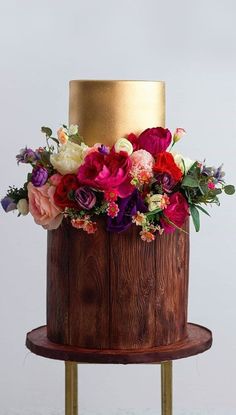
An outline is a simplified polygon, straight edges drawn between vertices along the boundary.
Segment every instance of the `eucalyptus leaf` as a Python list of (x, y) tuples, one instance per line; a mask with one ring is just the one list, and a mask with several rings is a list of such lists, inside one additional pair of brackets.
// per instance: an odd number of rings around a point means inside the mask
[(199, 212), (195, 205), (191, 204), (190, 207), (190, 212), (192, 217), (193, 223), (196, 231), (197, 233), (200, 229), (200, 217)]
[(52, 130), (48, 127), (43, 126), (42, 128), (41, 126), (41, 132), (45, 134), (46, 134), (47, 137), (51, 137), (52, 133)]
[(49, 138), (53, 141), (58, 145), (59, 145), (59, 140), (57, 138), (51, 137)]
[(233, 195), (235, 192), (235, 187), (232, 185), (226, 185), (225, 187), (224, 185), (224, 189), (223, 187), (225, 193), (228, 195)]

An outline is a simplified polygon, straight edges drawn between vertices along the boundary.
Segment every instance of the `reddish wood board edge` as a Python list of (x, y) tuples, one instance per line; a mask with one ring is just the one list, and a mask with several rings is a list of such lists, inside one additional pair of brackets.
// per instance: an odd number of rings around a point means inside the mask
[(35, 329), (28, 333), (26, 339), (26, 347), (33, 353), (40, 356), (53, 359), (67, 361), (72, 361), (84, 363), (96, 363), (119, 364), (156, 363), (170, 360), (174, 360), (184, 358), (202, 353), (210, 348), (212, 344), (212, 334), (210, 330), (202, 326), (188, 322), (187, 327), (187, 336), (185, 339), (170, 345), (147, 349), (124, 350), (104, 349), (88, 349), (58, 344), (50, 341), (47, 337), (47, 327), (43, 326)]

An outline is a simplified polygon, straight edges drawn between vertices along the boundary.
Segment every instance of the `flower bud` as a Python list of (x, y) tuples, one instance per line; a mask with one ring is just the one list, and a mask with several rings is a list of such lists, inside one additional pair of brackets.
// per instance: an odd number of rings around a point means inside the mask
[(175, 143), (181, 139), (186, 133), (186, 131), (182, 128), (177, 128), (175, 131), (174, 135), (173, 136), (173, 142)]
[(114, 146), (115, 152), (118, 153), (121, 151), (124, 151), (128, 153), (128, 155), (131, 155), (133, 152), (133, 147), (130, 141), (125, 138), (122, 138), (118, 139)]

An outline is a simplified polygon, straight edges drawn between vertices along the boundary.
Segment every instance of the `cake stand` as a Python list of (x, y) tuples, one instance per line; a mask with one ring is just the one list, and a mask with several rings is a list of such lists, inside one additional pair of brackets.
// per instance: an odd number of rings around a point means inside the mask
[(161, 415), (172, 415), (172, 361), (175, 360), (192, 356), (203, 352), (209, 349), (212, 344), (212, 335), (211, 331), (204, 327), (197, 324), (187, 323), (187, 335), (185, 339), (170, 345), (147, 349), (126, 350), (96, 349), (88, 349), (58, 344), (50, 341), (47, 337), (47, 327), (43, 326), (35, 329), (28, 333), (26, 339), (26, 346), (34, 354), (47, 358), (65, 361), (65, 415), (78, 415), (78, 377), (77, 372), (79, 363), (122, 364), (161, 364)]

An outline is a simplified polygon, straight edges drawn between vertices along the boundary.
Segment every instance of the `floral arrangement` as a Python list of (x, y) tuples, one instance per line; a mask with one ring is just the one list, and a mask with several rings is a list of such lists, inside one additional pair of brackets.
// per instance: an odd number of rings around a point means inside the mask
[(222, 165), (218, 168), (206, 166), (204, 162), (189, 159), (173, 151), (173, 147), (185, 133), (185, 129), (177, 128), (173, 135), (169, 130), (161, 127), (149, 128), (137, 136), (133, 133), (117, 140), (111, 148), (99, 142), (90, 148), (83, 141), (77, 125), (63, 126), (57, 131), (57, 138), (52, 136), (52, 130), (46, 126), (41, 129), (46, 139), (46, 145), (35, 150), (25, 147), (16, 157), (18, 164), (28, 164), (32, 167), (22, 188), (10, 187), (1, 202), (4, 211), (18, 210), (19, 216), (31, 213), (36, 223), (49, 230), (58, 228), (64, 217), (69, 219), (72, 226), (91, 234), (97, 231), (96, 216), (107, 216), (107, 230), (111, 232), (122, 232), (133, 224), (139, 226), (141, 239), (148, 242), (153, 241), (157, 234), (168, 233), (181, 228), (187, 218), (190, 214), (197, 232), (200, 227), (199, 212), (208, 213), (203, 206), (213, 203), (219, 205), (218, 197), (222, 192), (234, 194), (234, 186), (225, 184)]

